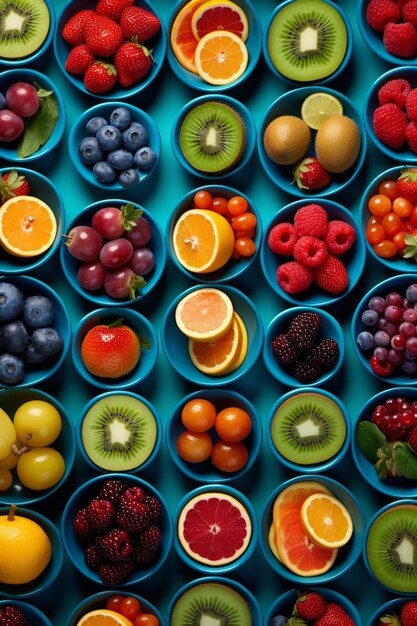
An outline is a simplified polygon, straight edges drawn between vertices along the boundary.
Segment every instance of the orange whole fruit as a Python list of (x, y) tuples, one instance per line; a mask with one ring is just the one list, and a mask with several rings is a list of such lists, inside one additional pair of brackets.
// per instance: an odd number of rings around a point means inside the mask
[(95, 376), (102, 378), (119, 378), (129, 373), (135, 368), (139, 361), (141, 353), (141, 348), (140, 341), (136, 333), (129, 326), (122, 324), (123, 320), (118, 320), (114, 323), (109, 325), (97, 325), (88, 331), (82, 342), (81, 349), (81, 357), (84, 364), (88, 371)]

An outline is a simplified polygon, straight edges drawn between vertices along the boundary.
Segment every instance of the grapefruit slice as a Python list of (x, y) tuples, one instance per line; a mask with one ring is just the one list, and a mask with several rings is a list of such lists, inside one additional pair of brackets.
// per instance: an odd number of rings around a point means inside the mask
[(199, 42), (195, 52), (195, 63), (198, 73), (202, 79), (210, 84), (217, 85), (226, 85), (231, 83), (238, 79), (245, 71), (248, 63), (248, 52), (245, 44), (239, 36), (224, 30), (216, 30), (205, 35)]
[(221, 338), (214, 342), (203, 343), (190, 340), (188, 348), (190, 357), (195, 367), (205, 374), (217, 376), (222, 375), (226, 372), (236, 357), (238, 353), (240, 338), (240, 329), (235, 317), (233, 317), (232, 327)]
[(239, 501), (227, 494), (218, 492), (210, 492), (196, 496), (187, 503), (181, 512), (178, 522), (178, 537), (183, 548), (190, 557), (201, 563), (213, 566), (225, 565), (234, 561), (240, 557), (248, 547), (252, 533), (252, 524), (247, 510)]
[(195, 39), (199, 41), (208, 33), (218, 30), (228, 31), (240, 37), (244, 43), (247, 39), (249, 30), (248, 21), (246, 15), (240, 6), (228, 0), (219, 1), (217, 0), (210, 0), (197, 8), (192, 17), (191, 24), (192, 31)]
[(195, 51), (198, 43), (193, 33), (191, 23), (194, 12), (205, 3), (205, 0), (190, 0), (181, 10), (176, 17), (171, 30), (170, 40), (172, 49), (176, 58), (184, 68), (196, 74), (198, 73), (195, 65), (194, 58)]
[(122, 615), (114, 611), (105, 609), (99, 609), (91, 611), (85, 615), (78, 621), (76, 626), (131, 626), (132, 622)]
[(213, 288), (202, 288), (193, 291), (181, 299), (176, 308), (175, 313), (175, 320), (178, 327), (189, 339), (200, 342), (215, 342), (227, 333), (232, 325), (234, 319), (233, 312), (233, 305), (230, 299), (223, 291)]
[(336, 497), (325, 494), (313, 494), (306, 499), (301, 508), (301, 520), (303, 528), (311, 540), (317, 545), (328, 548), (336, 548), (341, 547), (349, 541), (353, 533), (353, 525), (351, 517), (345, 506)]
[(279, 493), (279, 494), (275, 501), (273, 511), (273, 519), (274, 523), (279, 524), (282, 517), (291, 510), (296, 510), (301, 511), (301, 508), (305, 500), (311, 495), (318, 493), (330, 494), (330, 491), (319, 482), (311, 481), (302, 481), (291, 485)]

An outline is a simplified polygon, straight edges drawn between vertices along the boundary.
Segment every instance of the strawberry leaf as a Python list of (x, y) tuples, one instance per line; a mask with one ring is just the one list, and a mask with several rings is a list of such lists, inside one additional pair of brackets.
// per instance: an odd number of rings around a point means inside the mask
[(139, 336), (139, 340), (142, 348), (145, 349), (149, 349), (151, 348), (151, 344), (149, 340), (145, 337), (143, 336)]
[(413, 452), (408, 444), (404, 442), (397, 442), (395, 449), (395, 461), (399, 474), (404, 477), (413, 480), (417, 480), (417, 455)]
[(374, 423), (366, 420), (359, 422), (356, 433), (357, 442), (360, 450), (369, 460), (375, 462), (378, 458), (378, 450), (386, 446), (387, 442), (385, 435), (381, 431)]
[(130, 233), (136, 225), (139, 218), (143, 213), (143, 210), (135, 209), (134, 205), (131, 201), (129, 203), (121, 207), (121, 211), (122, 223), (124, 230)]

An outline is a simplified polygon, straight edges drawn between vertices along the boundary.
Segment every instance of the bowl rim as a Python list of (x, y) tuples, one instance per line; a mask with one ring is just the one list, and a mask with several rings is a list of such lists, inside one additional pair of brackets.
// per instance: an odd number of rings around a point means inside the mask
[(393, 610), (397, 608), (401, 605), (407, 601), (407, 597), (398, 598), (392, 599), (386, 602), (376, 609), (375, 610), (369, 619), (367, 626), (376, 626), (378, 618), (385, 612)]

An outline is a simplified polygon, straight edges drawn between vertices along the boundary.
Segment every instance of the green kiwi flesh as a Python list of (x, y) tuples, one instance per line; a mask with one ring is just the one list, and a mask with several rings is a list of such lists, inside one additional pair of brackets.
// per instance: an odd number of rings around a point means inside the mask
[(302, 465), (309, 465), (323, 462), (333, 457), (342, 447), (346, 437), (346, 425), (343, 413), (337, 404), (327, 396), (311, 392), (295, 394), (280, 405), (273, 417), (271, 425), (271, 437), (276, 448), (283, 457), (294, 463)]
[(149, 457), (155, 446), (157, 434), (157, 424), (154, 416), (148, 407), (141, 401), (129, 395), (108, 395), (94, 403), (85, 415), (82, 425), (82, 442), (87, 455), (98, 467), (111, 471), (127, 471), (141, 466)]
[(404, 593), (415, 593), (417, 589), (417, 506), (408, 505), (400, 505), (388, 510), (377, 518), (372, 525), (368, 535), (366, 548), (369, 565), (376, 578), (384, 585), (394, 591)]
[(171, 618), (171, 626), (252, 626), (252, 618), (248, 605), (242, 596), (232, 589), (224, 585), (213, 583), (203, 583), (190, 588), (182, 594), (174, 607)]
[(48, 35), (50, 24), (50, 14), (47, 6), (43, 0), (1, 0), (0, 5), (0, 58), (13, 59), (23, 58), (33, 53), (40, 48)]
[(306, 82), (320, 80), (332, 74), (341, 64), (345, 56), (347, 45), (347, 33), (346, 26), (342, 17), (336, 9), (323, 0), (295, 0), (278, 12), (272, 22), (268, 35), (268, 49), (271, 60), (276, 69), (285, 77), (291, 80)]
[(221, 173), (234, 167), (242, 157), (245, 145), (245, 127), (239, 115), (230, 107), (222, 103), (213, 101), (196, 106), (186, 115), (180, 129), (179, 140), (181, 150), (186, 160), (197, 170), (207, 173)]

